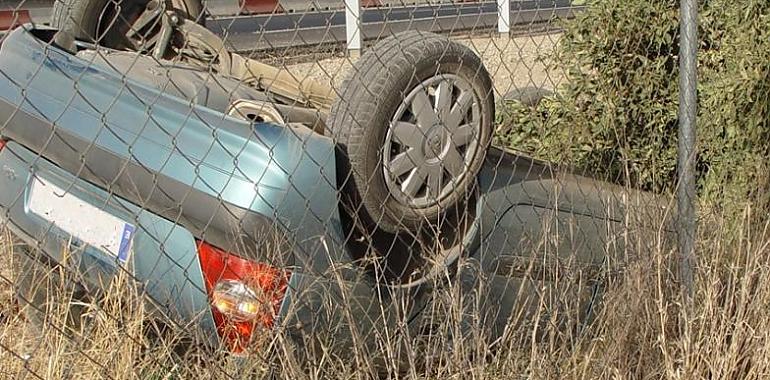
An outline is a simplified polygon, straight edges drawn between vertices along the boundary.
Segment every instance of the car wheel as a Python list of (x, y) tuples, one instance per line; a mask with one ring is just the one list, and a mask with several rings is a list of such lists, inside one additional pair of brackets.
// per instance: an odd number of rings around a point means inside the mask
[(377, 228), (390, 232), (415, 228), (426, 222), (434, 223), (456, 206), (473, 184), (484, 159), (492, 135), (495, 110), (492, 83), (489, 75), (478, 56), (468, 48), (439, 35), (421, 32), (405, 32), (385, 39), (366, 52), (351, 70), (352, 74), (346, 79), (332, 108), (328, 124), (329, 132), (337, 143), (340, 169), (338, 174), (347, 206), (355, 210), (360, 224), (367, 228)]
[(70, 32), (75, 38), (87, 41), (93, 41), (100, 45), (116, 49), (141, 50), (141, 46), (148, 44), (159, 31), (161, 14), (166, 9), (173, 10), (176, 15), (183, 18), (197, 20), (202, 15), (202, 5), (200, 0), (126, 0), (117, 2), (109, 0), (55, 0), (53, 9), (51, 23), (54, 28)]

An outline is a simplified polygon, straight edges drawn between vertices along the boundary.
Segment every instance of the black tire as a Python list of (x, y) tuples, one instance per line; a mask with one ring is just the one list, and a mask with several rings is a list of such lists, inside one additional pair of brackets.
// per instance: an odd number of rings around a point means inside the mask
[[(116, 49), (126, 49), (125, 34), (130, 25), (125, 21), (134, 19), (145, 7), (150, 0), (55, 0), (50, 24), (55, 28), (69, 32), (77, 39), (94, 42), (100, 45)], [(180, 16), (189, 19), (200, 21), (203, 9), (200, 0), (172, 0), (166, 0), (167, 6), (175, 9)], [(120, 12), (117, 16), (115, 4), (120, 4)]]
[[(483, 162), (492, 136), (495, 110), (492, 82), (479, 57), (470, 49), (445, 37), (430, 33), (411, 31), (389, 37), (368, 50), (354, 66), (340, 89), (338, 98), (332, 107), (328, 123), (329, 133), (337, 142), (339, 171), (338, 177), (346, 206), (356, 212), (359, 225), (368, 230), (375, 228), (391, 232), (417, 228), (425, 222), (434, 223), (454, 210), (470, 189)], [(433, 198), (433, 203), (423, 207), (415, 207), (395, 198), (385, 179), (383, 156), (385, 140), (390, 128), (391, 120), (410, 92), (430, 79), (445, 75), (457, 76), (471, 86), (481, 114), (477, 145), (473, 152), (463, 153), (471, 161), (465, 163), (466, 174), (454, 183), (449, 194)]]

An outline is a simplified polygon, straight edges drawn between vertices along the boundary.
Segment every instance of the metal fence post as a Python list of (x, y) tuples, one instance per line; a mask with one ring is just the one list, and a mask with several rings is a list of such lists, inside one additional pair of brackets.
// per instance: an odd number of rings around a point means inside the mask
[(510, 0), (498, 0), (498, 32), (502, 35), (508, 35), (510, 31), (510, 12), (511, 14)]
[(357, 57), (360, 55), (362, 38), (361, 33), (361, 28), (360, 15), (361, 11), (360, 4), (360, 0), (345, 0), (346, 30), (346, 34), (347, 48), (351, 57)]
[(696, 200), (695, 166), (696, 154), (695, 146), (696, 142), (697, 94), (697, 53), (698, 47), (697, 24), (697, 0), (681, 0), (680, 7), (680, 86), (678, 164), (679, 186), (677, 191), (678, 201), (679, 245), (680, 261), (680, 277), (687, 299), (691, 299), (694, 291), (694, 268), (696, 264), (695, 250), (696, 224), (695, 204)]

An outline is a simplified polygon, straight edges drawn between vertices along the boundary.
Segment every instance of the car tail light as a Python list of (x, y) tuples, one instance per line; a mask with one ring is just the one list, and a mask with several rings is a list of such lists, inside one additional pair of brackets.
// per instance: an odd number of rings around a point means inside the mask
[(231, 352), (240, 353), (256, 344), (260, 333), (264, 334), (271, 330), (285, 294), (288, 282), (289, 272), (275, 268), (267, 264), (246, 260), (226, 252), (203, 241), (198, 241), (198, 252), (207, 290), (211, 303), (213, 316), (220, 336)]

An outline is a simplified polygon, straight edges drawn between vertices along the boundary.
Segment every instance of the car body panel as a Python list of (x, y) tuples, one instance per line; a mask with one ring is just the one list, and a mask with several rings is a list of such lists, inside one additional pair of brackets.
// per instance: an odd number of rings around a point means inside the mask
[[(284, 226), (286, 232), (300, 234), (294, 238), (304, 252), (315, 252), (321, 245), (313, 236), (336, 236), (326, 244), (338, 244), (340, 235), (336, 199), (336, 176), (332, 140), (300, 128), (288, 128), (267, 124), (250, 124), (161, 93), (142, 84), (128, 80), (48, 45), (20, 28), (7, 36), (2, 49), (0, 85), (4, 90), (0, 97), (0, 112), (10, 116), (4, 123), (2, 134), (42, 154), (56, 164), (138, 204), (154, 208), (178, 207), (195, 191), (219, 200), (222, 207), (253, 211), (266, 216)], [(212, 215), (201, 215), (196, 222), (205, 227)], [(158, 192), (167, 194), (164, 202), (156, 200)], [(185, 188), (178, 191), (173, 184), (181, 184)], [(236, 231), (238, 224), (229, 227)], [(167, 215), (174, 221), (176, 215)]]
[[(153, 304), (175, 321), (197, 321), (205, 337), (216, 337), (216, 332), (210, 312), (202, 275), (198, 262), (195, 241), (190, 232), (169, 221), (80, 180), (32, 152), (14, 142), (9, 142), (0, 154), (0, 166), (4, 174), (2, 180), (3, 190), (0, 194), (0, 206), (5, 212), (8, 227), (28, 244), (47, 254), (57, 263), (64, 263), (79, 274), (78, 282), (102, 288), (121, 272), (128, 272), (142, 284), (142, 289)], [(126, 266), (121, 265), (115, 257), (99, 249), (83, 244), (50, 222), (32, 212), (28, 206), (29, 191), (33, 182), (44, 180), (93, 205), (123, 220), (131, 221), (140, 226), (133, 238), (133, 248)]]
[(675, 214), (669, 198), (622, 187), (589, 177), (577, 175), (548, 163), (492, 148), (479, 177), (482, 208), (479, 212), (481, 223), (481, 243), (470, 256), (475, 268), (461, 278), (465, 289), (478, 289), (480, 278), (485, 280), (483, 297), (469, 290), (465, 293), (470, 303), (477, 302), (483, 330), (495, 341), (513, 326), (529, 325), (521, 331), (530, 331), (537, 326), (541, 328), (546, 325), (543, 320), (559, 314), (584, 323), (593, 318), (606, 283), (611, 278), (622, 272), (629, 263), (644, 257), (655, 249), (665, 249), (673, 244)]
[[(106, 210), (138, 226), (134, 250), (148, 250), (148, 260), (133, 264), (134, 275), (161, 276), (170, 288), (189, 282), (164, 269), (166, 262), (200, 272), (194, 239), (203, 239), (220, 247), (260, 261), (280, 260), (293, 271), (287, 299), (295, 299), (301, 314), (317, 314), (319, 309), (351, 302), (361, 305), (356, 318), (343, 320), (347, 323), (376, 320), (382, 316), (393, 319), (390, 310), (377, 307), (379, 284), (352, 264), (351, 256), (344, 248), (338, 205), (334, 146), (331, 140), (305, 129), (242, 122), (163, 94), (140, 83), (128, 81), (48, 45), (21, 28), (7, 36), (0, 53), (0, 88), (1, 134), (12, 141), (8, 152), (19, 152), (25, 158), (15, 164), (19, 173), (32, 173), (36, 164), (51, 166), (68, 175), (59, 183), (68, 190), (67, 183), (102, 189), (106, 197), (85, 199), (98, 206), (111, 199), (124, 199), (129, 211)], [(32, 245), (42, 236), (34, 231), (44, 230), (44, 223), (20, 212), (5, 215), (17, 233)], [(293, 257), (272, 257), (256, 249), (270, 233), (281, 235)], [(330, 289), (323, 276), (342, 276), (343, 286), (353, 289), (351, 296)], [(58, 263), (62, 243), (71, 239), (59, 235), (51, 245), (41, 248)], [(157, 220), (143, 220), (142, 214), (150, 214), (177, 227), (158, 230)], [(209, 319), (207, 308), (196, 302), (187, 307)], [(167, 305), (174, 294), (161, 294), (155, 303)], [(10, 198), (22, 188), (6, 187), (4, 194)], [(24, 207), (23, 201), (9, 199), (7, 207)], [(186, 312), (180, 323), (190, 323), (195, 313)], [(159, 232), (153, 241), (141, 240), (150, 231)], [(198, 280), (196, 299), (207, 294)], [(307, 296), (324, 292), (322, 300)]]

